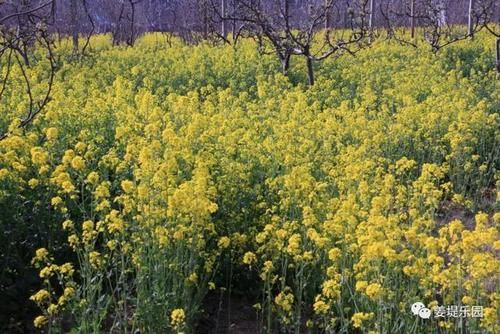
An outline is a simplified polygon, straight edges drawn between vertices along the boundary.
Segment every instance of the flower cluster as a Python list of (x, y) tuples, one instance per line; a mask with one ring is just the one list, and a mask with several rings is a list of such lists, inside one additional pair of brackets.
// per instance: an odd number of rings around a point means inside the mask
[[(498, 332), (499, 295), (493, 278), (499, 276), (499, 214), (494, 212), (499, 198), (499, 90), (487, 57), (491, 40), (479, 34), (471, 44), (455, 44), (446, 54), (436, 55), (387, 42), (378, 42), (355, 58), (341, 57), (323, 62), (316, 86), (309, 88), (293, 84), (298, 78), (275, 75), (273, 57), (257, 53), (254, 41), (242, 40), (238, 47), (182, 46), (183, 53), (157, 44), (150, 34), (132, 48), (111, 48), (104, 35), (93, 38), (93, 60), (79, 65), (64, 63), (49, 106), (24, 133), (17, 129), (0, 144), (0, 211), (10, 224), (33, 225), (49, 234), (44, 248), (37, 249), (32, 263), (38, 268), (42, 288), (30, 298), (42, 309), (34, 326), (50, 328), (71, 324), (78, 333), (119, 332), (172, 333), (192, 332), (208, 294), (236, 288), (254, 299), (262, 332), (301, 332), (305, 324), (314, 332), (411, 332), (442, 333), (438, 326), (416, 323), (409, 306), (418, 300), (431, 305), (484, 305), (485, 318), (468, 320), (468, 329)], [(0, 109), (0, 127), (11, 125), (8, 118), (23, 108), (23, 102), (8, 89)], [(446, 322), (448, 333), (461, 331), (461, 323)], [(11, 73), (15, 80), (22, 80), (21, 73)]]

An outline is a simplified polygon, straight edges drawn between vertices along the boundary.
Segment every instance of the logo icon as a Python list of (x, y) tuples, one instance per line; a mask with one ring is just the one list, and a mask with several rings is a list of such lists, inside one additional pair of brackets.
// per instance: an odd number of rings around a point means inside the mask
[(431, 313), (432, 313), (430, 309), (425, 307), (425, 305), (421, 302), (417, 302), (413, 304), (412, 303), (411, 310), (414, 315), (418, 315), (420, 318), (424, 319), (428, 319), (431, 317)]

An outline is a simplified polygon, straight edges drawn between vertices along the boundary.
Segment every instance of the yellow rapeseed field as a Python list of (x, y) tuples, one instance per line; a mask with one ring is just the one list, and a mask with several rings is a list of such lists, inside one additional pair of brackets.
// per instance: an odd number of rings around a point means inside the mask
[[(51, 102), (25, 131), (16, 127), (27, 106), (21, 73), (15, 67), (0, 107), (0, 128), (12, 131), (0, 144), (0, 221), (45, 236), (31, 255), (38, 272), (40, 289), (30, 296), (40, 309), (33, 325), (50, 333), (135, 333), (194, 333), (209, 295), (233, 289), (250, 300), (257, 315), (257, 326), (262, 333), (500, 333), (499, 250), (500, 87), (493, 65), (493, 39), (483, 34), (432, 54), (424, 45), (418, 49), (382, 40), (355, 55), (332, 58), (317, 65), (317, 83), (312, 87), (305, 86), (304, 66), (293, 58), (290, 77), (282, 76), (273, 55), (260, 55), (253, 40), (242, 40), (238, 46), (187, 46), (176, 40), (170, 48), (157, 33), (142, 37), (134, 48), (112, 47), (108, 36), (93, 37), (90, 54), (80, 62), (72, 61), (70, 43), (58, 45), (61, 58)], [(417, 301), (432, 309), (443, 306), (482, 307), (480, 316), (421, 319), (411, 312), (411, 305)], [(41, 63), (27, 74), (36, 82), (34, 93), (44, 92), (46, 74)]]

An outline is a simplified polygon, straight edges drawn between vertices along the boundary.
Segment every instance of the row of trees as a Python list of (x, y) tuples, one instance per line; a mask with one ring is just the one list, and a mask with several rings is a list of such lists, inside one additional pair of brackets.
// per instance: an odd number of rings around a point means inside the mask
[[(321, 10), (321, 23), (316, 26), (323, 28), (351, 28), (353, 15), (367, 15), (366, 24), (372, 27), (405, 26), (419, 26), (433, 24), (441, 26), (449, 26), (459, 24), (468, 24), (471, 30), (486, 19), (495, 22), (500, 21), (500, 2), (493, 0), (335, 0), (257, 0), (253, 1), (241, 0), (45, 0), (0, 0), (0, 17), (11, 14), (44, 9), (50, 11), (51, 30), (63, 35), (112, 32), (116, 43), (126, 43), (132, 45), (139, 34), (150, 31), (156, 31), (176, 33), (187, 38), (193, 33), (201, 34), (204, 39), (216, 34), (225, 37), (230, 33), (234, 36), (242, 26), (241, 18), (248, 15), (248, 10), (252, 11), (259, 10), (268, 15), (282, 14), (285, 7), (287, 11), (287, 23), (294, 28), (304, 26)], [(21, 25), (25, 17), (17, 16), (7, 23)]]
[[(416, 30), (425, 38), (435, 52), (448, 44), (467, 38), (472, 38), (477, 31), (486, 29), (497, 37), (497, 68), (500, 73), (500, 35), (494, 22), (499, 22), (500, 4), (496, 0), (308, 0), (111, 0), (0, 0), (0, 61), (5, 68), (0, 87), (0, 100), (9, 80), (10, 68), (15, 65), (20, 67), (26, 82), (26, 93), (31, 105), (19, 126), (27, 125), (48, 103), (57, 63), (53, 42), (57, 36), (72, 36), (74, 56), (79, 57), (85, 54), (91, 34), (111, 32), (114, 43), (133, 46), (137, 37), (146, 31), (159, 31), (177, 35), (189, 43), (208, 40), (214, 43), (237, 43), (239, 37), (243, 35), (256, 39), (262, 52), (275, 54), (280, 61), (283, 74), (288, 75), (291, 57), (299, 57), (305, 60), (309, 84), (314, 85), (314, 63), (319, 62), (335, 54), (346, 53), (353, 54), (370, 44), (375, 35), (382, 34), (417, 48)], [(47, 94), (41, 97), (33, 96), (26, 69), (34, 59), (34, 44), (44, 46), (49, 70)]]

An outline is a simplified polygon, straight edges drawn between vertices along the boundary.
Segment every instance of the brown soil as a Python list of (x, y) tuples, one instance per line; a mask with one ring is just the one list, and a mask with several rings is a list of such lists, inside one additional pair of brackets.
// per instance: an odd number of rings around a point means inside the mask
[(258, 328), (256, 314), (251, 302), (246, 299), (247, 298), (232, 295), (230, 296), (226, 293), (215, 293), (208, 296), (204, 307), (205, 311), (196, 331), (197, 334), (258, 334)]

